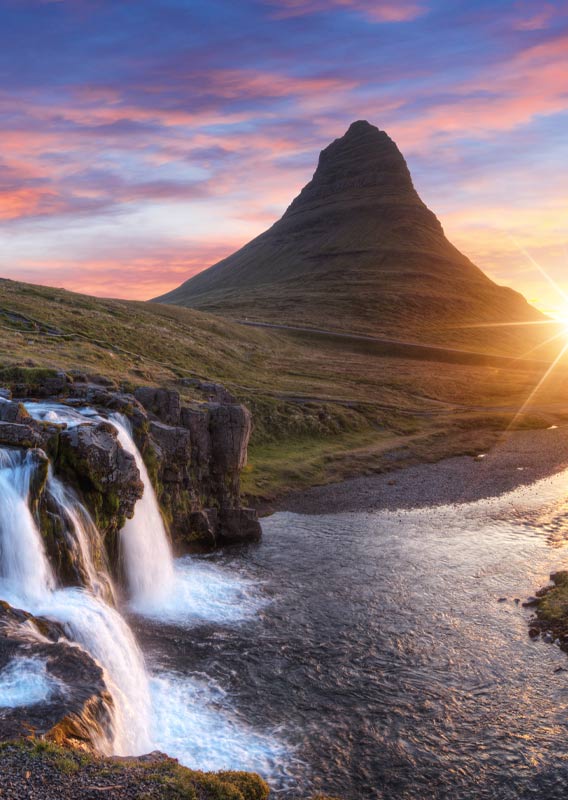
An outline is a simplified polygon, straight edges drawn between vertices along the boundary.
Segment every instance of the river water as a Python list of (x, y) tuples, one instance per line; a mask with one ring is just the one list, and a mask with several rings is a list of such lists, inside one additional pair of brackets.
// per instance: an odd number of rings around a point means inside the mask
[[(568, 657), (555, 646), (528, 639), (527, 623), (530, 613), (514, 600), (524, 599), (547, 581), (550, 571), (567, 566), (568, 473), (497, 499), (466, 505), (407, 512), (305, 516), (281, 513), (263, 520), (264, 541), (218, 554), (177, 561), (176, 569), (192, 597), (181, 592), (161, 619), (131, 618), (153, 674), (159, 704), (160, 676), (167, 675), (168, 697), (157, 742), (190, 765), (254, 768), (263, 772), (279, 797), (307, 797), (318, 790), (350, 800), (377, 798), (419, 800), (423, 798), (524, 800), (565, 798), (568, 777)], [(196, 709), (190, 729), (168, 711), (176, 690), (181, 704)]]

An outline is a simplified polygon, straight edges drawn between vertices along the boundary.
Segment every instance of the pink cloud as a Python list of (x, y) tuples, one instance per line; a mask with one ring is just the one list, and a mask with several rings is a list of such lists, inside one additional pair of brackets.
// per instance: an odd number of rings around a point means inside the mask
[(133, 253), (131, 248), (117, 248), (112, 256), (103, 253), (82, 258), (64, 259), (42, 259), (41, 263), (23, 260), (18, 264), (17, 277), (21, 280), (68, 289), (82, 293), (103, 297), (121, 297), (133, 300), (146, 300), (164, 293), (176, 287), (183, 281), (231, 253), (240, 246), (240, 242), (198, 242), (186, 241), (154, 247), (141, 248), (144, 252)]
[(400, 0), (396, 2), (382, 2), (378, 0), (267, 0), (271, 5), (278, 6), (279, 10), (276, 14), (279, 18), (298, 16), (328, 11), (332, 8), (358, 12), (373, 22), (384, 23), (390, 23), (410, 21), (423, 15), (428, 11), (424, 5), (406, 0)]
[(543, 3), (535, 12), (534, 3), (523, 2), (518, 4), (519, 15), (515, 20), (513, 24), (513, 29), (521, 31), (527, 31), (542, 30), (548, 27), (555, 13), (554, 7), (549, 3)]

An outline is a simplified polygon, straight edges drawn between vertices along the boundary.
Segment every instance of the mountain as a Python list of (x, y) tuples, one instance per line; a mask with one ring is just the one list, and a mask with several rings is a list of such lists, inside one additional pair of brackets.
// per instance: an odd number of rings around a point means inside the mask
[(155, 301), (186, 306), (233, 318), (327, 329), (504, 353), (521, 353), (534, 347), (551, 335), (549, 326), (479, 327), (494, 324), (545, 321), (545, 317), (514, 290), (497, 285), (448, 241), (437, 218), (420, 199), (403, 156), (389, 136), (364, 120), (352, 123), (347, 133), (322, 151), (315, 174), (277, 223), (244, 247)]

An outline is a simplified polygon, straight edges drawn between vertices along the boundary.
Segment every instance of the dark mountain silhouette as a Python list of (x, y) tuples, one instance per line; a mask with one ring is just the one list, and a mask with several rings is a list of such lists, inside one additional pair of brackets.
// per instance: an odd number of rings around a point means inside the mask
[(276, 224), (237, 252), (189, 280), (156, 301), (192, 307), (234, 318), (321, 328), (506, 353), (522, 353), (552, 335), (549, 326), (478, 327), (486, 324), (542, 321), (546, 318), (513, 289), (498, 286), (446, 239), (440, 222), (420, 199), (403, 156), (388, 135), (365, 121), (358, 121), (321, 153), (316, 173)]

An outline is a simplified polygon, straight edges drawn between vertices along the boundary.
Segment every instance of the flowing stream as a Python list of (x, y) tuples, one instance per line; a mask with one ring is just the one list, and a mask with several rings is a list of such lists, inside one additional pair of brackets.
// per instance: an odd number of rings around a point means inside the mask
[[(264, 541), (216, 554), (173, 560), (153, 492), (146, 491), (122, 543), (129, 576), (129, 606), (114, 608), (93, 552), (93, 524), (75, 494), (50, 475), (48, 487), (83, 562), (89, 588), (58, 589), (27, 499), (36, 464), (34, 456), (0, 450), (0, 596), (16, 606), (57, 619), (103, 666), (115, 704), (115, 731), (107, 749), (117, 753), (138, 753), (157, 748), (201, 769), (241, 768), (261, 771), (282, 798), (307, 797), (319, 790), (349, 800), (523, 800), (564, 798), (568, 781), (568, 658), (556, 647), (527, 637), (529, 613), (520, 602), (546, 582), (551, 571), (567, 567), (568, 511), (568, 472), (490, 501), (415, 511), (313, 516), (278, 514), (263, 521)], [(0, 705), (20, 705), (26, 692), (39, 702), (52, 691), (43, 663), (23, 658), (0, 672)], [(154, 594), (144, 573), (166, 576), (169, 592)], [(34, 414), (72, 415), (76, 425), (92, 411), (69, 412), (40, 406)], [(125, 422), (114, 419), (125, 446), (140, 460)]]

